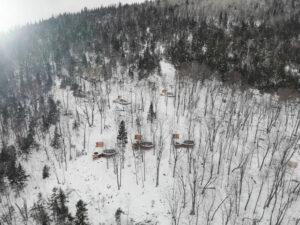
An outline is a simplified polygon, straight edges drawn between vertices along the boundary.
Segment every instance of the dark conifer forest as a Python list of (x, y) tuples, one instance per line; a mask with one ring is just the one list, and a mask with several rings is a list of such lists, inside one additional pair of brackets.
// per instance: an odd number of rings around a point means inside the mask
[[(257, 89), (262, 93), (283, 93), (291, 97), (299, 97), (300, 85), (300, 2), (296, 0), (273, 0), (255, 1), (248, 3), (236, 0), (229, 1), (185, 0), (156, 0), (132, 5), (122, 4), (89, 10), (84, 8), (80, 13), (64, 14), (18, 28), (0, 35), (0, 184), (0, 194), (12, 189), (17, 196), (24, 188), (30, 176), (22, 166), (23, 161), (29, 160), (35, 151), (43, 151), (41, 141), (51, 132), (49, 144), (53, 149), (61, 149), (65, 144), (60, 123), (62, 116), (66, 116), (68, 112), (62, 112), (62, 104), (51, 92), (53, 86), (58, 85), (62, 89), (69, 88), (75, 98), (85, 98), (89, 94), (83, 80), (95, 85), (110, 80), (115, 73), (119, 76), (140, 81), (154, 74), (161, 75), (160, 60), (165, 59), (174, 66), (180, 79), (188, 78), (203, 83), (208, 80), (216, 79), (226, 86), (244, 91), (250, 89)], [(50, 207), (54, 217), (45, 211), (46, 204), (41, 196), (32, 209), (32, 217), (41, 224), (50, 224), (54, 219), (61, 222), (56, 224), (88, 224), (86, 204), (80, 199), (76, 205), (77, 213), (72, 217), (64, 202), (66, 197), (62, 190), (54, 190)], [(117, 140), (124, 146), (131, 144), (131, 134), (126, 129), (131, 126), (121, 121)], [(146, 107), (148, 122), (151, 126), (159, 120), (155, 104), (151, 100), (151, 105)], [(46, 179), (54, 173), (48, 165), (43, 165), (42, 179)], [(75, 116), (71, 129), (77, 131), (81, 125), (78, 112), (74, 112)], [(61, 202), (61, 207), (64, 213), (58, 215), (55, 207), (56, 201)], [(87, 127), (93, 127), (95, 118), (87, 115)], [(101, 115), (101, 134), (102, 132), (102, 114), (104, 110), (99, 104), (97, 109)], [(97, 102), (93, 95), (92, 102)]]

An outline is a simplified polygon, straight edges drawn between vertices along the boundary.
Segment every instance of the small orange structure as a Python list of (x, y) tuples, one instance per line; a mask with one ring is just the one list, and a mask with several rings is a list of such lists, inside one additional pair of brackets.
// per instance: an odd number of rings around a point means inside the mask
[(179, 134), (173, 134), (173, 139), (179, 139)]
[(162, 91), (163, 94), (166, 94), (167, 92), (166, 88), (165, 90), (164, 88)]
[(299, 163), (295, 162), (289, 161), (288, 164), (289, 167), (293, 168), (297, 168), (298, 164)]
[(104, 142), (96, 142), (96, 147), (103, 147), (104, 146)]
[(135, 140), (141, 140), (141, 137), (143, 136), (139, 135), (135, 135)]

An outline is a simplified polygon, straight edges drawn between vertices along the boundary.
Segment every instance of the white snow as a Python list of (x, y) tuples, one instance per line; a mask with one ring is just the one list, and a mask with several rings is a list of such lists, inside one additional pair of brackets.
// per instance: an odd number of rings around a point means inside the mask
[[(278, 98), (267, 95), (260, 95), (257, 91), (251, 90), (243, 92), (223, 86), (216, 80), (202, 82), (185, 79), (180, 81), (173, 66), (166, 61), (161, 61), (162, 77), (154, 75), (138, 83), (125, 78), (122, 82), (111, 82), (110, 108), (105, 107), (105, 124), (108, 128), (101, 133), (101, 118), (96, 105), (95, 112), (95, 123), (91, 128), (87, 125), (84, 113), (84, 101), (90, 107), (89, 100), (74, 98), (69, 90), (59, 89), (59, 80), (52, 92), (56, 99), (62, 101), (62, 108), (66, 107), (67, 92), (69, 92), (69, 109), (74, 116), (61, 116), (60, 121), (67, 154), (66, 162), (61, 151), (52, 149), (49, 145), (50, 141), (49, 135), (39, 142), (41, 146), (39, 151), (33, 153), (29, 161), (23, 165), (31, 176), (28, 185), (18, 198), (10, 196), (13, 201), (21, 205), (25, 198), (30, 207), (36, 200), (40, 191), (46, 199), (54, 187), (60, 187), (68, 193), (70, 208), (74, 216), (76, 202), (81, 199), (88, 204), (89, 219), (92, 225), (105, 224), (114, 224), (114, 213), (119, 207), (124, 211), (123, 224), (130, 224), (130, 220), (136, 222), (151, 220), (163, 225), (172, 224), (171, 203), (180, 197), (179, 205), (182, 204), (182, 190), (178, 186), (180, 175), (183, 176), (187, 193), (191, 193), (193, 175), (197, 176), (199, 183), (197, 187), (198, 217), (190, 215), (191, 205), (191, 195), (187, 194), (186, 204), (179, 224), (197, 224), (224, 224), (224, 214), (228, 213), (239, 181), (241, 170), (241, 163), (245, 162), (246, 171), (244, 175), (243, 188), (238, 217), (235, 213), (228, 224), (252, 224), (253, 220), (262, 217), (265, 199), (273, 181), (275, 162), (279, 163), (282, 152), (276, 150), (273, 157), (276, 159), (269, 166), (270, 158), (269, 154), (264, 164), (261, 164), (269, 143), (272, 147), (280, 137), (279, 149), (284, 149), (293, 140), (292, 133), (299, 111), (296, 105), (282, 105), (278, 120), (272, 125), (270, 133), (265, 132), (271, 117), (279, 105)], [(125, 149), (125, 160), (120, 191), (118, 189), (113, 159), (92, 160), (93, 151), (102, 151), (95, 148), (96, 141), (103, 141), (106, 148), (115, 148), (120, 120), (125, 120), (128, 136), (128, 143)], [(144, 152), (144, 165), (141, 152), (132, 150), (131, 145), (138, 130), (136, 124), (137, 115), (142, 118), (141, 133), (145, 140), (154, 142), (157, 147), (162, 134), (164, 145), (160, 168), (160, 182), (158, 187), (155, 186), (157, 149)], [(174, 150), (171, 146), (172, 133), (179, 133), (181, 141), (188, 139), (195, 140), (195, 146), (192, 151), (192, 157), (196, 159), (196, 172), (188, 173), (187, 149), (178, 149), (177, 178), (173, 178)], [(286, 221), (294, 221), (300, 213), (299, 200), (293, 203), (286, 217)], [(287, 168), (286, 182), (300, 179), (300, 165), (295, 169)], [(146, 119), (151, 100), (157, 113), (157, 121), (152, 126)], [(96, 98), (108, 99), (106, 93), (107, 83), (101, 82), (96, 89), (100, 92)], [(76, 131), (72, 129), (72, 124), (78, 110), (81, 120), (80, 130)], [(160, 95), (163, 88), (172, 91), (177, 90), (175, 99)], [(42, 168), (46, 164), (51, 167), (49, 179), (42, 180)], [(127, 106), (116, 105), (112, 102), (118, 96), (132, 103)], [(261, 182), (265, 182), (257, 209), (255, 214), (254, 209)], [(247, 210), (243, 210), (248, 198), (248, 191), (252, 189), (252, 193)], [(296, 151), (291, 160), (300, 162), (299, 152)], [(271, 214), (272, 207), (264, 208), (266, 216)], [(207, 216), (211, 216), (216, 211), (213, 221), (207, 222)], [(259, 224), (270, 224), (267, 216)], [(215, 140), (211, 140), (213, 130), (217, 127)], [(225, 199), (227, 199), (219, 210), (218, 205)], [(86, 148), (84, 149), (84, 132), (86, 136)], [(69, 140), (75, 148), (69, 149)], [(209, 171), (214, 167), (211, 179)], [(87, 89), (91, 90), (91, 86), (86, 82)], [(216, 171), (220, 162), (220, 173)], [(211, 188), (202, 193), (203, 188)], [(279, 209), (275, 207), (275, 217)], [(44, 152), (48, 152), (49, 160)], [(49, 134), (53, 135), (53, 128)], [(296, 142), (294, 148), (299, 147)], [(213, 147), (213, 154), (209, 149)], [(253, 140), (259, 140), (256, 144)], [(71, 134), (69, 139), (68, 130)]]

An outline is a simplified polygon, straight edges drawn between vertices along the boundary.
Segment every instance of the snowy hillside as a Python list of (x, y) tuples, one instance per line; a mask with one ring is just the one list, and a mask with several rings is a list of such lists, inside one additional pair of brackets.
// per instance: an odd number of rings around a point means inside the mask
[[(61, 79), (57, 79), (50, 93), (59, 102), (60, 116), (56, 131), (54, 125), (48, 134), (39, 136), (39, 150), (32, 153), (23, 166), (30, 176), (26, 188), (17, 195), (11, 192), (1, 198), (1, 215), (10, 214), (9, 206), (19, 206), (20, 210), (13, 217), (11, 224), (39, 224), (28, 217), (28, 222), (21, 212), (26, 212), (25, 205), (30, 209), (37, 200), (40, 192), (45, 201), (50, 198), (53, 188), (60, 188), (67, 194), (69, 211), (74, 215), (76, 202), (81, 199), (87, 204), (89, 222), (94, 225), (103, 224), (116, 224), (115, 213), (120, 207), (122, 224), (209, 224), (214, 225), (245, 224), (298, 224), (300, 220), (300, 166), (296, 164), (300, 160), (299, 143), (300, 110), (298, 102), (280, 102), (276, 96), (261, 94), (255, 90), (242, 91), (235, 87), (227, 87), (216, 80), (196, 81), (186, 77), (179, 77), (171, 64), (164, 60), (160, 62), (162, 76), (154, 75), (141, 81), (133, 80), (126, 75), (121, 78), (117, 74), (111, 79), (93, 83), (81, 78), (79, 82), (83, 91), (82, 97), (74, 97), (69, 88), (60, 88)], [(116, 142), (121, 121), (125, 122), (128, 143), (124, 147)], [(152, 142), (155, 147), (145, 150), (140, 147), (134, 150), (135, 135), (142, 135), (142, 141)], [(94, 151), (99, 153), (106, 149), (115, 149), (118, 153), (114, 157), (93, 159)], [(43, 180), (42, 172), (45, 165), (50, 166), (49, 177)], [(153, 122), (149, 116), (149, 108), (152, 102), (154, 113)], [(55, 149), (52, 144), (57, 132), (59, 148)], [(126, 105), (119, 104), (118, 96), (130, 103)], [(96, 142), (104, 142), (104, 148), (96, 148)], [(183, 144), (185, 140), (195, 141), (190, 146)]]

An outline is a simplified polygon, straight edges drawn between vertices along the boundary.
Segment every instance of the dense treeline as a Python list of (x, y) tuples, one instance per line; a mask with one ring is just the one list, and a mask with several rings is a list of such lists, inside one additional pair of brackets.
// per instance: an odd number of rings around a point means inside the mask
[[(192, 15), (196, 18), (200, 19), (204, 17), (216, 17), (222, 12), (226, 12), (231, 18), (236, 20), (240, 19), (244, 19), (255, 18), (259, 20), (264, 20), (269, 22), (267, 23), (272, 23), (272, 21), (280, 20), (289, 18), (292, 15), (296, 15), (299, 11), (299, 2), (296, 0), (253, 0), (249, 1), (233, 0), (171, 0), (156, 0), (163, 4), (170, 5), (184, 5), (189, 14)], [(187, 14), (182, 13), (183, 16)]]
[[(48, 133), (51, 126), (55, 126), (59, 120), (60, 109), (59, 104), (48, 94), (57, 76), (63, 80), (61, 87), (70, 86), (74, 95), (83, 96), (84, 88), (79, 81), (82, 77), (93, 81), (111, 78), (113, 74), (136, 76), (141, 79), (152, 73), (160, 73), (160, 61), (162, 57), (169, 59), (175, 66), (180, 74), (202, 79), (216, 74), (225, 82), (237, 82), (264, 90), (275, 90), (281, 87), (299, 89), (300, 34), (299, 7), (294, 1), (290, 6), (294, 13), (286, 15), (286, 11), (279, 11), (278, 1), (272, 1), (264, 18), (261, 12), (259, 17), (251, 16), (245, 17), (224, 8), (209, 15), (200, 10), (192, 13), (190, 8), (196, 8), (188, 1), (177, 4), (168, 4), (165, 0), (141, 4), (113, 6), (91, 10), (84, 10), (76, 14), (66, 14), (15, 30), (0, 37), (0, 130), (2, 147), (0, 160), (12, 162), (0, 168), (0, 183), (4, 177), (9, 177), (8, 171), (18, 171), (22, 176), (22, 186), (27, 177), (14, 155), (6, 156), (6, 149), (10, 148), (24, 156), (29, 156), (31, 148), (39, 148), (35, 141), (37, 132)], [(195, 70), (188, 70), (191, 64)], [(273, 15), (277, 20), (269, 20)]]

